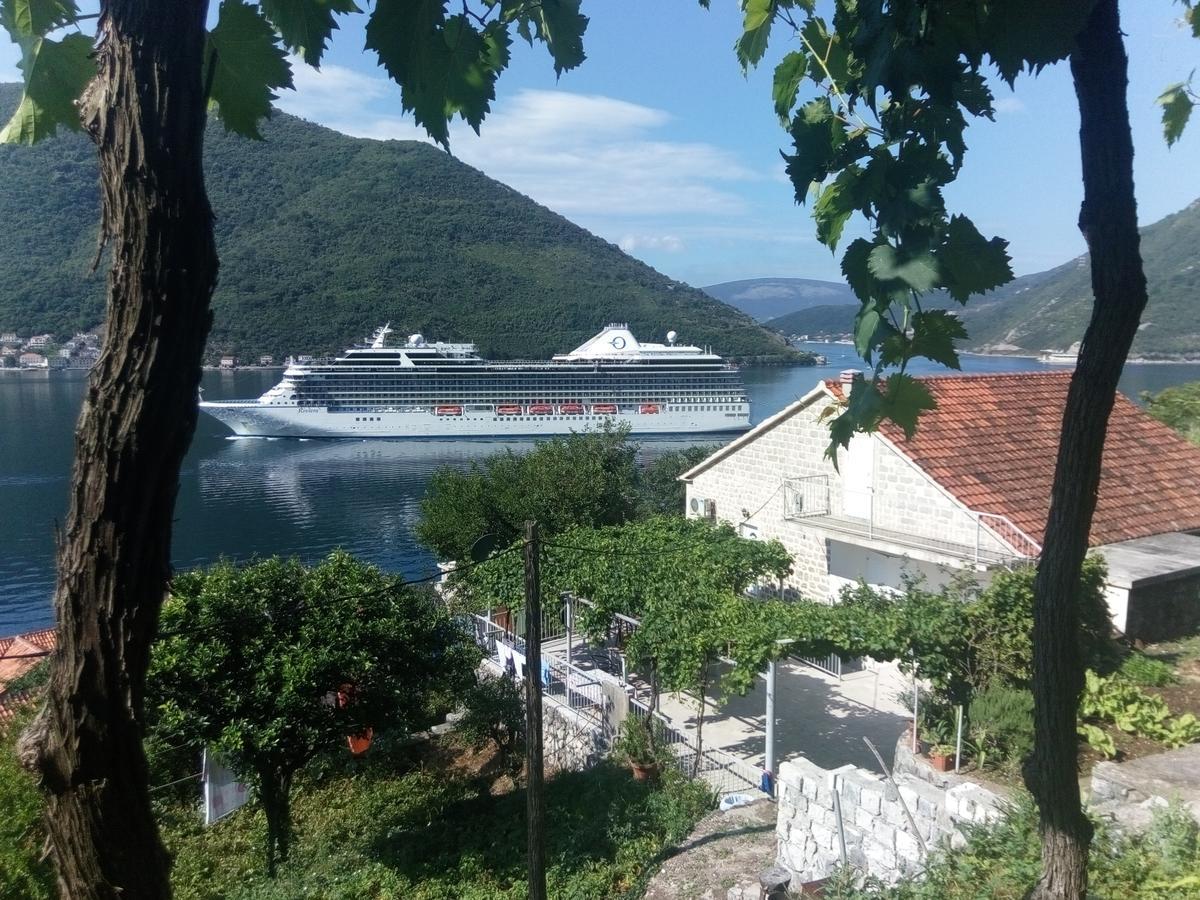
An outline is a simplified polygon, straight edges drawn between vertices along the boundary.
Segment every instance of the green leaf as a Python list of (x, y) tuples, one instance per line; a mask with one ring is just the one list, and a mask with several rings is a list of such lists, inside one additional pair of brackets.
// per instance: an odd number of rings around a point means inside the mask
[(905, 253), (888, 244), (882, 244), (873, 249), (868, 260), (869, 273), (882, 281), (899, 281), (917, 293), (927, 293), (939, 285), (938, 262), (929, 251)]
[(776, 0), (743, 0), (742, 6), (744, 11), (743, 32), (735, 45), (735, 51), (744, 73), (757, 64), (765, 54), (776, 8)]
[(79, 12), (74, 0), (0, 0), (0, 23), (10, 34), (14, 42), (21, 43), (21, 39), (44, 37), (48, 33), (64, 25), (75, 21)]
[(321, 58), (333, 31), (338, 28), (334, 15), (362, 12), (353, 0), (261, 0), (262, 11), (278, 30), (284, 44), (288, 49), (301, 55), (305, 62), (314, 67), (319, 67)]
[(907, 439), (911, 439), (916, 432), (918, 420), (921, 413), (935, 408), (936, 404), (927, 386), (923, 383), (904, 373), (896, 373), (887, 378), (884, 399), (884, 415), (902, 429)]
[(938, 258), (944, 286), (955, 300), (965, 303), (972, 294), (982, 293), (1008, 283), (1013, 277), (1006, 241), (1000, 238), (985, 239), (967, 216), (955, 215), (950, 219), (945, 242), (939, 251)]
[(494, 98), (496, 77), (508, 63), (510, 38), (504, 24), (496, 20), (481, 34), (464, 14), (446, 17), (442, 0), (379, 0), (367, 26), (367, 48), (375, 50), (390, 77), (400, 85), (402, 105), (433, 138), (444, 146), (448, 146), (448, 120), (458, 113), (477, 131)]
[(1169, 147), (1179, 140), (1190, 117), (1194, 104), (1188, 92), (1188, 85), (1184, 83), (1178, 83), (1168, 88), (1157, 98), (1156, 103), (1163, 107), (1162, 118), (1164, 136)]
[(1026, 68), (1035, 73), (1050, 64), (1066, 58), (1075, 46), (1075, 39), (1086, 23), (1096, 0), (1003, 0), (989, 4), (983, 26), (984, 47), (1000, 71), (1002, 78), (1011, 85), (1022, 70)]
[(586, 58), (582, 39), (590, 19), (580, 13), (581, 0), (540, 0), (537, 20), (537, 30), (540, 37), (545, 43), (554, 61), (557, 76), (580, 65)]
[(833, 114), (829, 98), (822, 97), (805, 104), (795, 115), (790, 129), (796, 154), (783, 156), (787, 162), (786, 170), (794, 187), (797, 202), (805, 203), (810, 183), (824, 181), (837, 149), (845, 143), (845, 132)]
[(800, 83), (805, 76), (807, 68), (807, 59), (802, 51), (793, 51), (788, 53), (775, 69), (772, 93), (776, 115), (786, 124), (797, 97)]
[(846, 222), (857, 208), (857, 195), (855, 190), (861, 171), (857, 166), (850, 166), (843, 170), (834, 181), (823, 188), (819, 193), (812, 213), (816, 222), (818, 239), (831, 250), (835, 250)]
[(868, 265), (869, 256), (876, 245), (862, 238), (858, 238), (849, 245), (843, 255), (841, 270), (849, 285), (859, 300), (866, 301), (875, 296), (876, 281), (870, 273)]
[(276, 97), (274, 89), (292, 87), (291, 69), (283, 49), (278, 43), (275, 30), (256, 8), (237, 0), (222, 0), (217, 25), (209, 34), (207, 58), (213, 69), (210, 99), (226, 129), (249, 138), (262, 139), (257, 123), (270, 115), (271, 103)]
[(817, 82), (822, 82), (829, 78), (840, 89), (846, 86), (850, 76), (850, 57), (838, 33), (830, 34), (824, 21), (820, 18), (812, 17), (807, 20), (801, 30), (802, 39), (807, 41), (810, 51), (809, 67), (810, 77)]
[(0, 143), (17, 143), (32, 144), (54, 135), (60, 125), (72, 130), (81, 128), (75, 103), (88, 83), (97, 73), (91, 56), (93, 41), (84, 34), (72, 34), (59, 41), (38, 37), (27, 45), (25, 56), (20, 65), (24, 73), (25, 87), (20, 103), (0, 135)]
[(911, 318), (912, 336), (909, 347), (911, 355), (918, 355), (956, 370), (962, 367), (955, 345), (955, 341), (967, 339), (967, 333), (960, 319), (949, 310), (928, 310), (915, 313)]
[(875, 343), (875, 337), (880, 327), (884, 322), (882, 313), (873, 301), (863, 306), (855, 317), (855, 330), (854, 334), (855, 348), (858, 355), (869, 361), (870, 352)]

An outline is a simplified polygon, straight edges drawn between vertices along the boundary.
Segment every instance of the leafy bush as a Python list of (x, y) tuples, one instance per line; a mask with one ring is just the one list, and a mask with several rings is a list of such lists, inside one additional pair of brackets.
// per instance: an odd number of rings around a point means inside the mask
[(990, 764), (1014, 771), (1032, 751), (1034, 740), (1033, 695), (1027, 690), (997, 683), (989, 686), (976, 694), (969, 707), (969, 738), (976, 764), (981, 770)]
[(484, 676), (462, 696), (466, 711), (456, 728), (459, 736), (477, 750), (490, 743), (494, 745), (499, 755), (502, 769), (516, 779), (522, 767), (521, 755), (525, 744), (525, 701), (522, 687), (506, 676)]
[(1173, 718), (1165, 701), (1156, 695), (1148, 694), (1139, 687), (1117, 676), (1105, 678), (1089, 670), (1086, 674), (1085, 690), (1081, 699), (1079, 713), (1081, 719), (1111, 723), (1125, 733), (1158, 741), (1170, 747), (1178, 747), (1200, 740), (1200, 722), (1191, 712)]
[(1123, 661), (1118, 671), (1121, 677), (1131, 683), (1136, 685), (1160, 687), (1174, 683), (1177, 679), (1171, 666), (1160, 660), (1148, 656), (1135, 650)]
[(654, 717), (643, 718), (630, 714), (622, 723), (617, 739), (613, 747), (614, 758), (619, 761), (633, 765), (646, 766), (661, 764), (670, 760), (670, 751), (667, 745), (665, 731), (662, 722)]

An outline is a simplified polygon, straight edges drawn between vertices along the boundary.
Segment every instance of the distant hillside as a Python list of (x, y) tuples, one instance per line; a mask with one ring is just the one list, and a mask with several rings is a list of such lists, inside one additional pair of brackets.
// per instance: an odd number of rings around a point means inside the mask
[[(973, 344), (983, 349), (1039, 351), (1045, 349), (1064, 349), (1082, 338), (1093, 300), (1090, 285), (1089, 257), (1084, 255), (1052, 270), (1018, 279), (978, 306), (967, 320)], [(1150, 301), (1131, 352), (1134, 357), (1200, 357), (1200, 322), (1195, 313), (1200, 294), (1200, 271), (1197, 267), (1196, 250), (1200, 245), (1200, 199), (1181, 210), (1141, 229), (1141, 250), (1148, 282)]]
[(758, 278), (723, 283), (702, 288), (705, 292), (763, 322), (803, 309), (821, 305), (842, 304), (853, 304), (857, 302), (850, 288), (844, 283), (801, 278)]
[[(1093, 304), (1088, 257), (1084, 255), (1051, 270), (1021, 277), (996, 292), (974, 299), (961, 311), (970, 336), (969, 347), (992, 352), (1033, 353), (1048, 349), (1064, 350), (1081, 339)], [(1200, 296), (1200, 271), (1195, 260), (1196, 247), (1200, 246), (1200, 199), (1179, 212), (1143, 228), (1141, 246), (1151, 299), (1132, 350), (1133, 357), (1161, 358), (1200, 357), (1200, 321), (1194, 313)], [(852, 330), (856, 307), (818, 306), (766, 321), (766, 326), (783, 334), (841, 334)], [(934, 298), (931, 304), (958, 307)]]
[(851, 332), (858, 305), (839, 304), (815, 306), (769, 320), (764, 325), (786, 336), (801, 335), (839, 335)]
[[(265, 142), (245, 141), (211, 125), (206, 138), (207, 181), (215, 216), (221, 267), (209, 353), (236, 352), (245, 357), (338, 351), (389, 319), (399, 333), (418, 331), (433, 339), (474, 340), (490, 355), (541, 357), (571, 349), (609, 321), (627, 321), (644, 340), (661, 339), (673, 328), (682, 339), (733, 357), (796, 358), (779, 337), (699, 290), (677, 283), (531, 200), (425, 143), (360, 140), (278, 113), (264, 128)], [(81, 136), (69, 135), (33, 148), (0, 146), (0, 221), (6, 223), (0, 245), (0, 331), (67, 333), (99, 323), (103, 309), (104, 273), (88, 274), (95, 243), (98, 201), (93, 150)], [(0, 115), (7, 117), (20, 95), (17, 85), (0, 85)]]

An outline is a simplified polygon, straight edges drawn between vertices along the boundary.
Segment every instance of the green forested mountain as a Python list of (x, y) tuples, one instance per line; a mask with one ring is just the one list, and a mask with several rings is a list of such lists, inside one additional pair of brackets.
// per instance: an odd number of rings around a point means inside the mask
[[(1048, 349), (1064, 350), (1081, 339), (1092, 307), (1089, 258), (1085, 255), (1048, 271), (1022, 277), (988, 295), (972, 299), (965, 309), (936, 297), (929, 303), (959, 309), (970, 335), (969, 348), (999, 352), (1037, 352)], [(1151, 297), (1131, 353), (1135, 357), (1158, 358), (1200, 357), (1200, 321), (1195, 314), (1200, 297), (1200, 274), (1195, 255), (1200, 243), (1200, 199), (1180, 211), (1141, 229), (1141, 248)], [(851, 332), (857, 306), (815, 306), (770, 320), (765, 325), (786, 335)]]
[[(974, 347), (1005, 351), (1019, 348), (1024, 350), (1065, 349), (1082, 338), (1092, 305), (1089, 258), (1086, 254), (1047, 272), (1020, 278), (974, 306), (966, 321)], [(1200, 321), (1195, 314), (1200, 295), (1200, 271), (1196, 264), (1196, 252), (1200, 244), (1200, 199), (1185, 208), (1141, 229), (1141, 248), (1149, 289), (1149, 303), (1131, 352), (1134, 357), (1200, 357)]]
[[(792, 356), (782, 341), (742, 313), (689, 286), (677, 283), (536, 203), (425, 143), (354, 139), (281, 113), (264, 126), (265, 142), (250, 142), (210, 125), (206, 150), (209, 194), (214, 208), (221, 265), (209, 355), (232, 351), (242, 355), (337, 352), (388, 319), (399, 333), (419, 331), (431, 339), (474, 340), (489, 355), (541, 357), (573, 348), (609, 321), (627, 321), (644, 340), (660, 339), (672, 328), (685, 340), (736, 358)], [(70, 134), (33, 148), (0, 146), (0, 331), (67, 333), (101, 321), (104, 275), (88, 273), (96, 242), (97, 198), (94, 155), (87, 141)], [(17, 85), (0, 85), (0, 115), (7, 117), (20, 96)]]

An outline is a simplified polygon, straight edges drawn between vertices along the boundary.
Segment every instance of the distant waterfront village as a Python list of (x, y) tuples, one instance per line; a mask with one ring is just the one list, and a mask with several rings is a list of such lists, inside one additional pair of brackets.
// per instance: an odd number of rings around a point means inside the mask
[(70, 339), (59, 343), (53, 334), (41, 334), (22, 339), (15, 331), (0, 332), (0, 369), (86, 369), (91, 367), (99, 357), (100, 335), (96, 332), (78, 332)]

